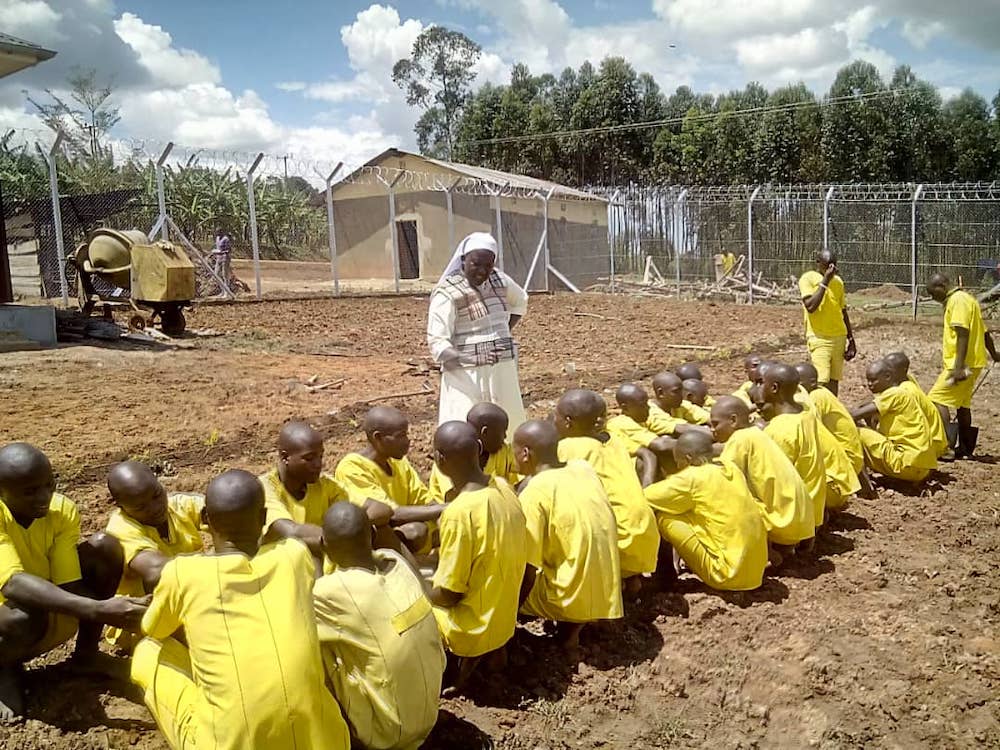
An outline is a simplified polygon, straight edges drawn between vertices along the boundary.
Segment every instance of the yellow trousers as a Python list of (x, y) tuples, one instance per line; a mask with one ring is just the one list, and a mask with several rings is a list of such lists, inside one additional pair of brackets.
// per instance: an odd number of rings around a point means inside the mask
[(840, 381), (843, 375), (844, 365), (844, 359), (847, 343), (847, 335), (834, 337), (821, 337), (814, 334), (807, 337), (807, 346), (812, 364), (817, 370), (817, 379), (819, 383), (827, 383), (831, 381)]
[(131, 670), (131, 678), (143, 691), (144, 701), (167, 742), (173, 750), (182, 750), (195, 747), (195, 737), (194, 712), (197, 690), (192, 678), (189, 652), (183, 644), (173, 639), (167, 639), (162, 642), (146, 637), (135, 647)]
[(873, 470), (886, 476), (909, 482), (921, 482), (929, 475), (930, 469), (913, 466), (913, 455), (895, 444), (882, 434), (869, 428), (860, 428), (860, 434), (866, 462)]
[(944, 370), (938, 377), (928, 394), (929, 398), (933, 403), (956, 409), (961, 408), (971, 408), (973, 394), (981, 372), (982, 368), (973, 368), (969, 377), (964, 380), (954, 383), (948, 383), (951, 374), (951, 370)]
[[(719, 590), (751, 590), (761, 586), (761, 575), (753, 576), (753, 571), (739, 571), (730, 577), (724, 569), (725, 565), (716, 552), (701, 542), (693, 526), (680, 518), (658, 513), (658, 526), (662, 536), (673, 548), (684, 561), (690, 570), (696, 574), (707, 586)], [(766, 560), (766, 545), (762, 545), (762, 559), (759, 567), (762, 574)]]

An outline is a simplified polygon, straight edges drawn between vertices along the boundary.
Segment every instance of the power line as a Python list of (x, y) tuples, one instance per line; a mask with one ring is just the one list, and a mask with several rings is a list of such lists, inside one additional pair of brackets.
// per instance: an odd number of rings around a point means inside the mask
[(658, 128), (673, 124), (680, 124), (684, 122), (712, 120), (727, 116), (743, 116), (825, 106), (833, 104), (868, 101), (896, 95), (906, 89), (887, 89), (889, 90), (854, 94), (828, 98), (822, 101), (809, 101), (793, 102), (782, 105), (757, 107), (668, 118), (656, 120), (586, 128), (552, 131), (545, 133), (519, 135), (485, 139), (473, 139), (460, 141), (465, 145), (482, 145), (525, 142), (572, 136), (601, 134), (644, 129)]

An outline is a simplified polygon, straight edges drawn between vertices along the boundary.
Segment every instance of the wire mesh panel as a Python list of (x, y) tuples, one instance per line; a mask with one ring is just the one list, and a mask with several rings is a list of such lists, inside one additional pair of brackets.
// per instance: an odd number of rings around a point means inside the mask
[(824, 247), (824, 198), (827, 190), (821, 186), (793, 187), (770, 187), (761, 191), (753, 203), (753, 245), (755, 274), (760, 274), (760, 278), (779, 285), (794, 283), (805, 270), (813, 267), (815, 254)]
[(918, 283), (923, 284), (932, 271), (940, 271), (969, 288), (987, 290), (1000, 282), (1000, 189), (994, 186), (931, 185), (924, 188), (918, 208), (917, 233), (917, 249), (919, 261)]

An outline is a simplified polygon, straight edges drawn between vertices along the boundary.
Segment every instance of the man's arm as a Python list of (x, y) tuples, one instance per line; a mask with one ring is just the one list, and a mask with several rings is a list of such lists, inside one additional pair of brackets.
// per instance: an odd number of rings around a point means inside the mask
[(830, 281), (836, 273), (836, 267), (831, 264), (827, 269), (823, 276), (823, 280), (818, 287), (811, 295), (803, 296), (802, 300), (804, 306), (809, 313), (814, 313), (819, 307), (828, 289), (828, 285)]
[(655, 482), (657, 477), (658, 461), (653, 451), (648, 448), (639, 447), (636, 452), (636, 457), (640, 462), (642, 469), (640, 476), (640, 482), (643, 488), (648, 486)]
[(42, 578), (24, 572), (13, 575), (0, 591), (5, 598), (24, 609), (33, 609), (71, 616), (80, 620), (100, 622), (124, 629), (137, 630), (147, 607), (143, 600), (126, 597), (115, 597), (105, 600), (96, 600), (73, 593)]
[(870, 402), (861, 406), (851, 410), (851, 417), (856, 423), (868, 421), (879, 414), (877, 405), (873, 402)]
[(449, 608), (458, 604), (463, 599), (463, 594), (458, 593), (439, 586), (431, 587), (428, 597), (433, 605), (445, 608)]
[(955, 382), (959, 382), (968, 378), (969, 373), (965, 365), (968, 350), (969, 340), (969, 329), (959, 326), (953, 326), (956, 336), (956, 354), (953, 368), (950, 375), (950, 379)]
[(985, 346), (987, 350), (994, 362), (1000, 361), (1000, 356), (996, 350), (994, 341), (989, 330), (984, 331)]
[(159, 581), (164, 566), (169, 562), (170, 558), (156, 550), (148, 549), (138, 552), (128, 566), (130, 571), (141, 578), (146, 593), (152, 593)]
[(857, 349), (852, 326), (846, 306), (842, 312), (844, 322), (846, 327), (848, 344), (845, 354), (845, 361), (851, 361), (857, 356)]
[(322, 532), (319, 526), (308, 524), (299, 524), (287, 519), (279, 519), (270, 524), (264, 538), (264, 542), (273, 542), (282, 539), (296, 539), (305, 543), (312, 553), (317, 556), (322, 556)]
[(400, 525), (412, 522), (429, 522), (436, 521), (440, 516), (447, 505), (446, 504), (432, 504), (412, 506), (399, 506), (393, 511), (391, 524), (395, 525)]

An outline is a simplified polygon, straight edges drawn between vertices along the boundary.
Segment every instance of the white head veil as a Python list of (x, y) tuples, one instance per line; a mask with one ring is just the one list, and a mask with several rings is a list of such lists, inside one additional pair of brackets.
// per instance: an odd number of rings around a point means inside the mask
[(498, 253), (497, 243), (491, 234), (484, 232), (475, 232), (470, 234), (460, 242), (438, 282), (439, 285), (448, 277), (461, 271), (463, 258), (466, 254), (476, 250), (484, 250), (492, 253), (496, 257)]

